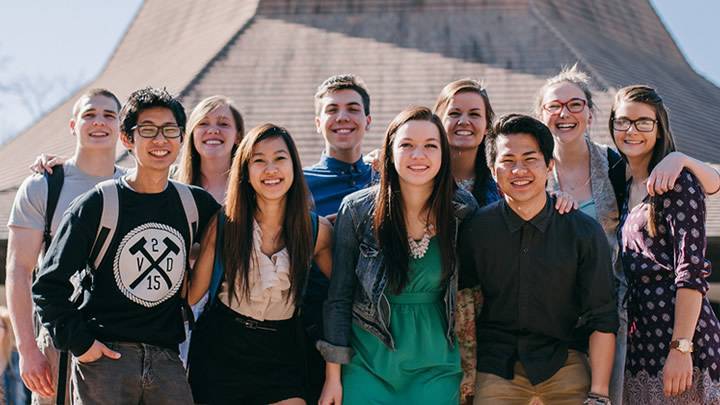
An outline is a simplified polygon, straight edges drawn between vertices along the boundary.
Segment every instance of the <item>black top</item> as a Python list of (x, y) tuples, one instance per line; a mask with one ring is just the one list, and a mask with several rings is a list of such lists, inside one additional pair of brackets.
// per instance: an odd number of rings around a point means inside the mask
[[(69, 299), (78, 285), (77, 272), (86, 268), (103, 207), (102, 194), (94, 189), (75, 200), (64, 216), (41, 266), (39, 275), (33, 286), (33, 297), (43, 324), (47, 327), (57, 347), (79, 356), (89, 348), (95, 339), (106, 342), (115, 341), (146, 343), (177, 350), (177, 345), (185, 339), (181, 310), (180, 289), (187, 263), (189, 231), (181, 200), (174, 186), (170, 185), (162, 192), (150, 194), (136, 193), (124, 181), (118, 181), (118, 215), (117, 228), (106, 254), (93, 276), (90, 288), (86, 290), (82, 306), (78, 309)], [(211, 195), (198, 187), (190, 186), (199, 213), (199, 224), (194, 240), (198, 241), (202, 230), (219, 207)]]
[(569, 348), (586, 352), (588, 335), (594, 331), (616, 333), (618, 326), (617, 310), (612, 288), (611, 253), (603, 230), (596, 221), (578, 210), (562, 215), (555, 212), (553, 199), (549, 198), (542, 211), (529, 221), (523, 220), (502, 200), (482, 209), (477, 216), (465, 223), (460, 233), (459, 250), (461, 265), (460, 288), (480, 286), (485, 301), (477, 320), (477, 370), (512, 380), (515, 361), (521, 361), (531, 383), (538, 384), (548, 379), (565, 364)]

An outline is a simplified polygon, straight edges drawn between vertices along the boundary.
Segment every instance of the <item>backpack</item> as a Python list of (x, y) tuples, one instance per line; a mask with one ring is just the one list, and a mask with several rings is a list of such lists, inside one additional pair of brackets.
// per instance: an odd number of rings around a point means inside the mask
[[(119, 206), (117, 189), (114, 178), (97, 184), (95, 188), (103, 195), (103, 208), (100, 222), (91, 254), (93, 269), (97, 269), (104, 257), (114, 234), (117, 223)], [(44, 175), (48, 188), (43, 236), (44, 251), (46, 252), (52, 240), (51, 227), (53, 218), (64, 182), (64, 170), (62, 165), (54, 166), (52, 175), (45, 171)], [(193, 238), (197, 230), (199, 216), (196, 204), (189, 187), (173, 180), (169, 180), (179, 194), (187, 220), (190, 233), (190, 247), (194, 242)]]
[[(98, 269), (114, 236), (117, 225), (119, 213), (119, 201), (117, 185), (115, 178), (98, 183), (95, 188), (103, 196), (103, 205), (100, 221), (90, 256), (91, 269), (94, 271)], [(189, 187), (185, 184), (170, 179), (169, 182), (177, 191), (181, 201), (186, 218), (189, 234), (189, 247), (193, 247), (194, 237), (198, 227), (199, 216), (195, 200)]]
[[(117, 226), (119, 214), (119, 199), (116, 179), (110, 179), (97, 184), (95, 188), (102, 196), (103, 203), (100, 220), (94, 241), (86, 268), (73, 275), (71, 279), (73, 285), (77, 286), (70, 298), (70, 302), (78, 302), (82, 293), (89, 288), (89, 276), (97, 270), (101, 264), (113, 239)], [(189, 247), (192, 247), (198, 226), (199, 216), (196, 203), (189, 186), (169, 179), (170, 184), (174, 187), (180, 197), (187, 222), (189, 234)]]
[(49, 174), (46, 170), (43, 175), (46, 181), (48, 189), (47, 193), (45, 219), (43, 234), (43, 250), (46, 254), (52, 239), (51, 230), (52, 220), (57, 207), (60, 195), (64, 182), (64, 170), (63, 165), (58, 165), (53, 168), (53, 173)]
[[(42, 238), (43, 242), (43, 252), (46, 254), (52, 240), (51, 226), (53, 217), (56, 210), (62, 188), (64, 184), (64, 170), (63, 165), (58, 165), (53, 168), (52, 175), (46, 171), (42, 174), (46, 181), (48, 189), (47, 192), (46, 205), (43, 234)], [(68, 360), (68, 351), (60, 351), (56, 396), (56, 405), (64, 405), (66, 393)], [(41, 322), (34, 311), (35, 330), (39, 331), (41, 327)]]

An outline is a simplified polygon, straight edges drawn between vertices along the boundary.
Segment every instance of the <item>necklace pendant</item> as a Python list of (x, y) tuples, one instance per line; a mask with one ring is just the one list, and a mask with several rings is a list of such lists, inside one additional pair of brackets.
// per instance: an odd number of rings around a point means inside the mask
[(431, 237), (429, 232), (433, 228), (427, 227), (420, 241), (416, 241), (411, 238), (408, 238), (409, 249), (410, 251), (410, 256), (414, 259), (420, 259), (425, 256), (429, 247), (430, 239)]

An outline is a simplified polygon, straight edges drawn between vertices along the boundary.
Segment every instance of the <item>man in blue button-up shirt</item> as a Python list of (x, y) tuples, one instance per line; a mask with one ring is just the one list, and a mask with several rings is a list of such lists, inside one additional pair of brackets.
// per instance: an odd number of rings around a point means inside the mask
[(316, 124), (317, 131), (325, 140), (325, 149), (318, 163), (304, 170), (305, 177), (315, 202), (316, 212), (320, 215), (334, 217), (343, 198), (350, 193), (367, 187), (371, 182), (372, 168), (362, 160), (362, 141), (371, 121), (369, 96), (362, 80), (354, 75), (337, 75), (329, 78), (320, 85), (315, 96)]
[[(317, 131), (325, 139), (325, 149), (318, 163), (304, 169), (305, 178), (315, 203), (315, 212), (333, 221), (343, 198), (350, 193), (368, 187), (371, 183), (373, 174), (371, 166), (364, 162), (362, 156), (362, 141), (371, 121), (369, 96), (363, 81), (358, 77), (351, 74), (331, 76), (319, 86), (315, 96), (316, 125)], [(310, 375), (308, 403), (317, 403), (324, 381), (324, 362), (314, 346), (315, 341), (322, 337), (322, 304), (327, 297), (329, 282), (314, 265), (311, 271), (305, 303), (305, 314), (304, 319), (310, 342), (308, 365)]]

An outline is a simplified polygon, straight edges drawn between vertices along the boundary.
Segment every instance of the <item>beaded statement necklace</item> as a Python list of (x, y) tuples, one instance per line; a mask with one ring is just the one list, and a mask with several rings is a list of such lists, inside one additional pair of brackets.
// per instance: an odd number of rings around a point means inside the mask
[(420, 259), (425, 256), (429, 247), (430, 240), (434, 228), (432, 224), (428, 224), (425, 228), (422, 238), (418, 241), (416, 241), (410, 237), (408, 239), (410, 254), (413, 259)]

